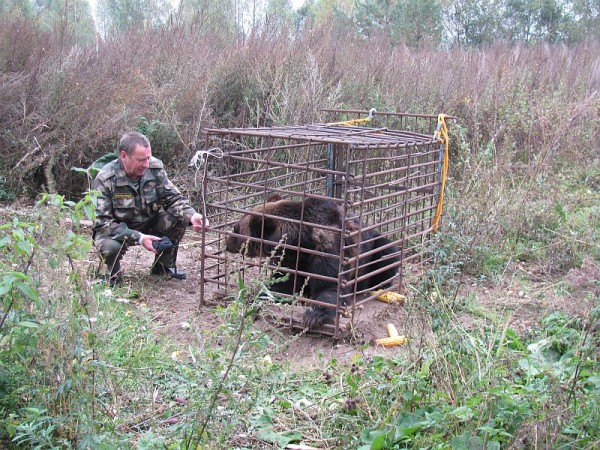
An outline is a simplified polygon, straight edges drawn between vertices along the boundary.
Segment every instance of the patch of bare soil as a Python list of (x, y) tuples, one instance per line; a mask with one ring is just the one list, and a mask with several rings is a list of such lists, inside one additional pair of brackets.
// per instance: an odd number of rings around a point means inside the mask
[[(337, 340), (322, 335), (303, 333), (285, 326), (273, 317), (290, 315), (291, 305), (274, 305), (261, 312), (255, 323), (270, 335), (274, 345), (269, 356), (276, 361), (289, 362), (293, 368), (325, 368), (331, 359), (335, 359), (341, 364), (349, 364), (357, 354), (368, 356), (377, 355), (415, 359), (423, 340), (430, 332), (429, 322), (418, 309), (412, 308), (410, 298), (404, 305), (393, 305), (373, 300), (358, 307), (353, 324), (348, 324), (347, 337)], [(200, 242), (198, 236), (188, 232), (180, 248), (178, 268), (187, 272), (187, 279), (182, 281), (150, 276), (148, 272), (154, 256), (139, 247), (131, 248), (123, 260), (125, 274), (122, 289), (135, 291), (139, 294), (138, 301), (146, 303), (152, 312), (152, 317), (159, 331), (182, 344), (182, 349), (202, 345), (201, 331), (218, 327), (221, 321), (214, 304), (200, 306)], [(563, 311), (576, 316), (584, 316), (592, 306), (595, 281), (600, 279), (600, 265), (591, 259), (585, 261), (581, 268), (572, 270), (564, 279), (571, 287), (569, 292), (557, 292), (557, 282), (524, 283), (523, 279), (531, 280), (531, 274), (526, 267), (518, 267), (514, 273), (524, 277), (515, 276), (503, 286), (488, 288), (465, 283), (459, 292), (459, 297), (474, 296), (474, 301), (509, 318), (509, 325), (519, 332), (526, 332), (537, 327), (544, 314), (554, 311)], [(385, 348), (368, 344), (377, 338), (387, 337), (386, 323), (393, 323), (401, 334), (411, 339), (408, 345)], [(205, 299), (214, 299), (215, 285), (206, 284), (204, 290)], [(297, 306), (291, 312), (298, 319), (304, 308)]]
[(519, 264), (512, 269), (512, 277), (508, 278), (502, 285), (491, 287), (484, 287), (468, 284), (461, 289), (460, 296), (473, 296), (475, 301), (485, 308), (498, 313), (507, 318), (508, 325), (520, 333), (527, 333), (539, 327), (540, 321), (544, 316), (553, 312), (563, 312), (574, 317), (589, 317), (590, 311), (598, 302), (600, 294), (598, 283), (600, 279), (600, 264), (587, 256), (580, 267), (572, 269), (564, 276), (553, 280), (548, 280), (546, 276), (541, 275), (535, 267), (529, 267), (523, 264)]

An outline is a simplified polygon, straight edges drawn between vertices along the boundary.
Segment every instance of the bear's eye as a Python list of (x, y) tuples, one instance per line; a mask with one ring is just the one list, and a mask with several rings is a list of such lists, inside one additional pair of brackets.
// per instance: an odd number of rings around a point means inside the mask
[(237, 225), (234, 225), (233, 230), (234, 233), (239, 234), (239, 224), (235, 224)]

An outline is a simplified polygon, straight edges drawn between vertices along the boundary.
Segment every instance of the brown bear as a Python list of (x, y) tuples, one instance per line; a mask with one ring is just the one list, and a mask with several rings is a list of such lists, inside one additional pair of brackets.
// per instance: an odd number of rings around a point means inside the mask
[[(278, 196), (272, 196), (264, 204), (255, 207), (234, 224), (233, 231), (226, 239), (226, 250), (234, 253), (241, 252), (250, 257), (269, 257), (274, 265), (293, 270), (289, 275), (273, 279), (271, 290), (289, 295), (298, 294), (322, 302), (336, 305), (338, 298), (338, 277), (340, 270), (341, 229), (344, 215), (342, 208), (329, 199), (309, 198), (303, 201), (285, 200)], [(346, 221), (346, 232), (351, 235), (346, 240), (345, 258), (356, 258), (361, 255), (373, 251), (370, 255), (358, 259), (358, 270), (350, 272), (354, 280), (367, 274), (373, 274), (355, 285), (358, 291), (388, 287), (396, 275), (400, 259), (398, 249), (387, 239), (372, 230), (362, 231), (359, 219), (353, 218)], [(303, 327), (313, 329), (334, 321), (336, 308), (311, 306), (303, 314)], [(310, 274), (320, 275), (335, 279), (335, 281), (318, 278)], [(346, 265), (343, 271), (356, 267), (356, 261), (352, 266)], [(350, 288), (346, 286), (342, 293), (348, 293)]]

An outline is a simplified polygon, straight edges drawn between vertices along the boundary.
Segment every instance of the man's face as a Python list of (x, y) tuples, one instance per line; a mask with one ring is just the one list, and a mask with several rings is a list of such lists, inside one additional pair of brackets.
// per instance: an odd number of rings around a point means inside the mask
[(148, 169), (151, 156), (151, 148), (142, 146), (138, 144), (129, 156), (123, 151), (121, 151), (120, 155), (125, 172), (130, 178), (136, 180), (142, 177), (147, 169)]

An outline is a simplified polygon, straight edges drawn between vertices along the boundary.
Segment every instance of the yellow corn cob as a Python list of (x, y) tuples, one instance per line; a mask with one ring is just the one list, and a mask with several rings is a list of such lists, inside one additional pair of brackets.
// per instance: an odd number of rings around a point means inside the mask
[(400, 336), (395, 325), (391, 323), (387, 323), (386, 326), (388, 333), (389, 337), (376, 339), (371, 343), (377, 345), (381, 345), (387, 347), (406, 344), (409, 340), (404, 336)]
[(396, 328), (392, 323), (389, 323), (385, 326), (387, 327), (388, 335), (390, 337), (395, 337), (399, 336), (399, 334)]
[[(394, 292), (389, 291), (391, 292), (386, 292), (379, 295), (378, 295), (377, 299), (384, 302), (391, 304), (399, 304), (403, 303), (406, 299), (404, 295)], [(377, 294), (382, 291), (380, 290), (372, 292), (375, 294)]]
[(408, 343), (408, 339), (404, 336), (393, 336), (395, 337), (391, 337), (376, 339), (375, 341), (375, 345), (380, 345), (386, 347), (401, 345)]

